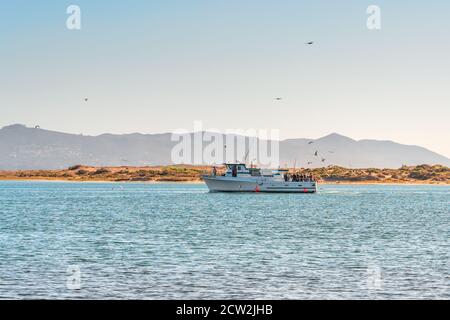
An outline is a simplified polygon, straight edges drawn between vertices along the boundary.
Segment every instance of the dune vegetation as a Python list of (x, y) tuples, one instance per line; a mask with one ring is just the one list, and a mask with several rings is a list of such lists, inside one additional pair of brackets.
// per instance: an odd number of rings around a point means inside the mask
[[(77, 165), (63, 170), (32, 170), (0, 171), (0, 180), (54, 180), (77, 181), (100, 181), (123, 182), (194, 182), (201, 181), (201, 175), (211, 172), (211, 166), (189, 166), (185, 165), (144, 167), (97, 167)], [(311, 169), (299, 169), (295, 172), (311, 174), (322, 183), (401, 183), (444, 184), (450, 184), (450, 168), (439, 165), (419, 165), (417, 166), (403, 166), (398, 169), (381, 169), (377, 168), (355, 169), (333, 166)], [(219, 174), (223, 173), (223, 168), (219, 168)]]
[(450, 168), (439, 165), (419, 165), (417, 166), (403, 166), (398, 169), (381, 169), (377, 168), (355, 169), (345, 168), (337, 166), (332, 166), (321, 168), (303, 170), (308, 173), (311, 173), (323, 182), (328, 182), (343, 183), (347, 182), (356, 183), (426, 183), (435, 184), (437, 183), (450, 184)]

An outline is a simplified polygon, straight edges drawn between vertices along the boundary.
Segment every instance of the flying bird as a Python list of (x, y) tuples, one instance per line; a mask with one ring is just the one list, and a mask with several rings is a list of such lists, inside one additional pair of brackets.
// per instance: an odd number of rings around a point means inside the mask
[(318, 156), (318, 151), (315, 151), (314, 155), (317, 156)]
[(281, 97), (277, 97), (276, 99), (275, 97), (275, 100), (280, 101), (283, 99)]
[(84, 101), (87, 102), (88, 102), (88, 98), (84, 98)]
[(314, 143), (315, 142), (311, 141), (307, 143), (309, 144), (309, 145)]
[(327, 160), (324, 158), (321, 159), (323, 163), (324, 162)]
[(40, 127), (41, 126), (37, 125), (36, 124), (35, 129), (40, 129)]
[(310, 162), (307, 162), (308, 165), (312, 164), (311, 160)]
[(314, 43), (314, 41), (310, 41), (304, 44), (310, 45), (313, 45)]

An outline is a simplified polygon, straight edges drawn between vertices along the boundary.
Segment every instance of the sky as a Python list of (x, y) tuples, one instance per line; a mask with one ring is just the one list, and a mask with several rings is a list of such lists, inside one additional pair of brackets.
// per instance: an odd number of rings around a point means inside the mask
[[(152, 133), (169, 132), (179, 129), (193, 130), (194, 120), (202, 121), (204, 129), (279, 129), (281, 138), (317, 138), (335, 132), (357, 139), (393, 140), (400, 143), (420, 145), (450, 157), (450, 1), (416, 1), (346, 0), (342, 1), (258, 0), (166, 0), (162, 1), (136, 0), (57, 0), (1, 0), (0, 8), (0, 127), (17, 123), (58, 131), (95, 135), (103, 133)], [(73, 4), (81, 8), (81, 30), (70, 30), (66, 28), (67, 7)], [(381, 10), (381, 30), (368, 30), (366, 22), (369, 16), (366, 11), (369, 5), (377, 5)]]

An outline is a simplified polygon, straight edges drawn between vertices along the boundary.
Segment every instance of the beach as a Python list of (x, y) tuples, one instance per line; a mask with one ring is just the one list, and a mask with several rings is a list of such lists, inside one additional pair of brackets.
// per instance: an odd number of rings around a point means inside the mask
[[(179, 165), (175, 166), (119, 167), (100, 167), (77, 165), (66, 169), (56, 170), (0, 170), (0, 180), (19, 180), (28, 181), (32, 180), (47, 181), (92, 182), (135, 182), (158, 183), (170, 182), (177, 183), (202, 183), (202, 175), (211, 173), (212, 166), (197, 166)], [(320, 168), (314, 168), (288, 169), (291, 173), (298, 172), (313, 176), (322, 184), (349, 184), (356, 185), (375, 184), (410, 185), (430, 184), (435, 185), (450, 185), (450, 168), (439, 165), (432, 166), (426, 165), (419, 166), (406, 166), (396, 169), (363, 168), (359, 169), (331, 166)], [(224, 173), (223, 168), (219, 168), (218, 174)]]

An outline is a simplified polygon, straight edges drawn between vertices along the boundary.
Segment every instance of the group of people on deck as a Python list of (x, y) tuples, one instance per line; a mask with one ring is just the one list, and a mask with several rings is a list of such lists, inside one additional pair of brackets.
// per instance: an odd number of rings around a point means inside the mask
[(290, 182), (288, 181), (297, 182), (310, 182), (315, 181), (315, 177), (311, 174), (303, 174), (295, 173), (291, 174), (288, 173), (284, 174), (284, 178), (285, 182)]

